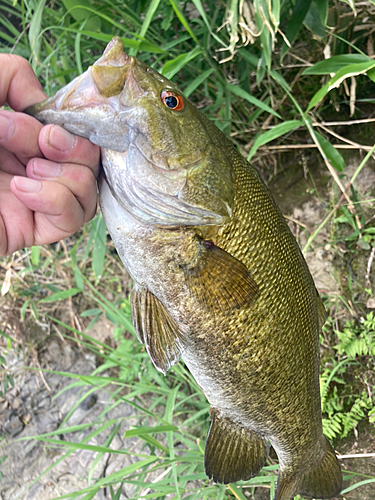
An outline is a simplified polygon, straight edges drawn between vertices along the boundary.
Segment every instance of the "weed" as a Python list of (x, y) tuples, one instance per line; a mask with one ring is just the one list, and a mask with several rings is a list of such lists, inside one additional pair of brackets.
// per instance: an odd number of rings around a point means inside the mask
[[(374, 422), (374, 402), (372, 393), (368, 390), (372, 385), (372, 379), (366, 389), (361, 389), (360, 377), (369, 376), (373, 378), (375, 356), (375, 319), (372, 311), (358, 322), (352, 321), (347, 321), (342, 331), (336, 329), (338, 344), (333, 347), (337, 350), (338, 356), (326, 361), (320, 378), (322, 397), (323, 427), (325, 435), (331, 439), (344, 438), (356, 427), (360, 421), (366, 418)], [(353, 367), (358, 368), (359, 363), (365, 366), (366, 370), (353, 369)], [(352, 379), (348, 385), (348, 368), (350, 369)]]

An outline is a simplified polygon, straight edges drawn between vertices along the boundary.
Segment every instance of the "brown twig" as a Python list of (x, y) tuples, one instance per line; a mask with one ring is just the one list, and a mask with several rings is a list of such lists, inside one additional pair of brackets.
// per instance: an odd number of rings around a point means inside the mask
[(365, 277), (366, 281), (366, 285), (369, 287), (371, 287), (370, 279), (370, 275), (371, 269), (375, 254), (375, 247), (373, 247), (371, 251), (369, 259), (368, 259), (366, 276)]
[(364, 453), (362, 454), (355, 454), (341, 455), (337, 455), (337, 458), (339, 459), (343, 459), (360, 458), (366, 458), (375, 457), (375, 453)]
[(315, 122), (314, 121), (313, 126), (318, 126), (321, 124), (327, 126), (346, 126), (360, 124), (375, 122), (375, 118), (365, 118), (367, 119), (362, 119), (345, 121), (319, 122)]
[[(317, 148), (316, 144), (298, 144), (296, 145), (289, 145), (267, 146), (261, 146), (258, 150), (277, 150), (286, 151), (292, 149), (308, 149)], [(355, 146), (347, 144), (333, 144), (331, 145), (337, 149), (361, 149), (365, 151), (370, 151), (373, 147), (361, 145)]]
[[(362, 149), (367, 148), (367, 146), (365, 146), (345, 138), (329, 129), (329, 128), (321, 123), (316, 122), (316, 126), (320, 127), (321, 128), (329, 134), (342, 141), (347, 144), (351, 145), (357, 149)], [(372, 147), (368, 147), (368, 150), (372, 149), (370, 148)]]

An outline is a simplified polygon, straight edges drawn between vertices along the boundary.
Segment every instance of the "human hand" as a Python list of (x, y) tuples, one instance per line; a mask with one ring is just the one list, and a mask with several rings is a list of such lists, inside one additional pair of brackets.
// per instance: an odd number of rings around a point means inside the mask
[(95, 215), (97, 199), (96, 179), (99, 174), (100, 149), (85, 139), (73, 135), (56, 125), (43, 126), (32, 117), (19, 112), (29, 106), (46, 98), (41, 86), (27, 61), (16, 55), (0, 54), (0, 107), (6, 103), (17, 112), (0, 110), (0, 256), (8, 255), (24, 247), (51, 243), (71, 235)]

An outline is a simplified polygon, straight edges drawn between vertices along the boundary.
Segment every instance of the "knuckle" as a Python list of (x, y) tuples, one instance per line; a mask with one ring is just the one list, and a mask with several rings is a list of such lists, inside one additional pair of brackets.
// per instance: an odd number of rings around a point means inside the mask
[(25, 69), (27, 68), (28, 70), (32, 68), (31, 67), (27, 60), (20, 56), (16, 55), (10, 55), (9, 53), (9, 57), (13, 57), (16, 65), (21, 69)]
[(93, 173), (91, 169), (87, 167), (82, 167), (77, 169), (76, 175), (76, 179), (79, 186), (85, 190), (89, 187), (95, 185), (95, 178)]

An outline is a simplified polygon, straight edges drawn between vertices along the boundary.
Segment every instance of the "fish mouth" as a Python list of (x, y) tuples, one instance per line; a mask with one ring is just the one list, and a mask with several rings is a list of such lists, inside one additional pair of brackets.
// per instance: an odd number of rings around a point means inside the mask
[(62, 126), (71, 133), (87, 138), (92, 142), (104, 148), (122, 152), (126, 151), (129, 145), (129, 135), (131, 128), (128, 124), (129, 119), (135, 100), (142, 96), (142, 91), (133, 75), (133, 68), (137, 60), (124, 52), (124, 46), (121, 38), (115, 37), (107, 46), (101, 58), (96, 61), (88, 70), (61, 89), (53, 96), (44, 101), (28, 107), (24, 112), (34, 117), (44, 124), (52, 123)]

